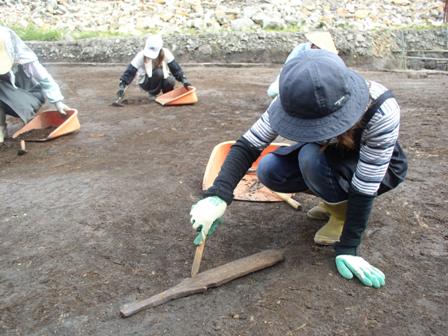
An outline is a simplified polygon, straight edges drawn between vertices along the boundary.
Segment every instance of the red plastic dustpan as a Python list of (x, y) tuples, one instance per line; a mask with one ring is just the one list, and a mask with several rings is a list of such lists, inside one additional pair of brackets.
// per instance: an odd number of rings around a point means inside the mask
[(67, 111), (67, 116), (62, 115), (57, 111), (44, 111), (37, 114), (31, 121), (26, 124), (13, 135), (13, 138), (17, 138), (22, 134), (33, 130), (51, 128), (49, 127), (56, 128), (45, 137), (41, 138), (33, 139), (28, 139), (25, 141), (45, 141), (56, 138), (60, 136), (68, 134), (76, 131), (80, 129), (80, 124), (78, 118), (78, 112), (75, 108)]
[(198, 99), (196, 93), (196, 88), (191, 86), (187, 88), (181, 86), (171, 91), (161, 95), (157, 97), (155, 101), (160, 104), (164, 106), (179, 105), (185, 105), (197, 103)]
[[(283, 143), (272, 143), (262, 152), (260, 156), (253, 164), (249, 170), (234, 190), (234, 199), (237, 200), (251, 201), (268, 202), (280, 202), (284, 200), (275, 193), (263, 185), (259, 181), (255, 172), (262, 157), (282, 146), (289, 146), (289, 144)], [(218, 175), (222, 165), (231, 148), (235, 141), (226, 141), (215, 146), (208, 161), (204, 175), (202, 187), (205, 190), (212, 186), (215, 179)]]

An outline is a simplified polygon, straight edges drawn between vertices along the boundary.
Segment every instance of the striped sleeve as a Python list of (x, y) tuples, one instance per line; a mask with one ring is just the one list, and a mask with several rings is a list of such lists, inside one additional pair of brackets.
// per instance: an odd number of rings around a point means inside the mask
[(268, 146), (278, 135), (272, 128), (270, 124), (268, 112), (266, 110), (262, 115), (251, 127), (243, 136), (247, 141), (257, 149), (262, 150)]
[[(362, 135), (359, 161), (358, 162), (355, 173), (352, 180), (352, 187), (357, 191), (363, 194), (370, 195), (375, 195), (387, 171), (399, 133), (400, 117), (400, 110), (397, 102), (394, 98), (390, 98), (383, 103), (367, 125)], [(379, 89), (376, 85), (373, 89)]]

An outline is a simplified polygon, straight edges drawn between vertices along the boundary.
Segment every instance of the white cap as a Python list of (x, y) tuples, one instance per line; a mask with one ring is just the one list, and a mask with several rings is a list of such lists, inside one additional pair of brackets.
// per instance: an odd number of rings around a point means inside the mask
[(7, 38), (9, 38), (6, 33), (0, 31), (0, 75), (6, 74), (7, 73), (11, 70), (13, 63), (8, 51), (6, 43), (7, 43)]
[(158, 56), (163, 46), (163, 41), (161, 36), (159, 35), (149, 35), (146, 41), (145, 47), (143, 51), (144, 56), (145, 56), (151, 59), (156, 59)]
[(305, 34), (305, 36), (309, 42), (313, 43), (315, 45), (321, 49), (322, 49), (338, 54), (338, 50), (336, 48), (333, 40), (330, 33), (326, 31), (313, 31), (315, 32), (310, 32)]

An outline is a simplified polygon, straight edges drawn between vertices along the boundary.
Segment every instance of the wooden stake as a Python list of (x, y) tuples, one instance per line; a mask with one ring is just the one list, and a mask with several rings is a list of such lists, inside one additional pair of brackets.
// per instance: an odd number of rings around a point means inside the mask
[(202, 258), (205, 245), (205, 240), (203, 240), (201, 244), (196, 247), (195, 254), (192, 266), (191, 272), (191, 276), (192, 278), (196, 276), (199, 271)]
[(124, 305), (120, 310), (121, 317), (128, 317), (146, 308), (158, 306), (172, 300), (190, 295), (204, 292), (209, 288), (217, 287), (238, 278), (274, 265), (283, 260), (284, 260), (284, 254), (282, 250), (272, 250), (263, 251), (247, 257), (239, 259), (223, 265), (198, 274), (193, 278), (187, 278), (177, 285), (163, 292), (142, 301)]

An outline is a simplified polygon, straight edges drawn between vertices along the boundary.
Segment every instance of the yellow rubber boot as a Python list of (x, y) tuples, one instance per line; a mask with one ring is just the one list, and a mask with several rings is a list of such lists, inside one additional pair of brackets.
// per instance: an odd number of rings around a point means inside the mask
[(323, 202), (320, 202), (320, 203), (309, 210), (306, 215), (307, 215), (308, 218), (318, 220), (328, 220), (330, 216), (330, 215), (325, 206)]
[(328, 222), (316, 232), (314, 239), (315, 243), (321, 245), (332, 245), (339, 241), (342, 232), (345, 219), (346, 210), (347, 206), (347, 201), (343, 201), (338, 203), (331, 203), (323, 202), (319, 205), (330, 215)]

